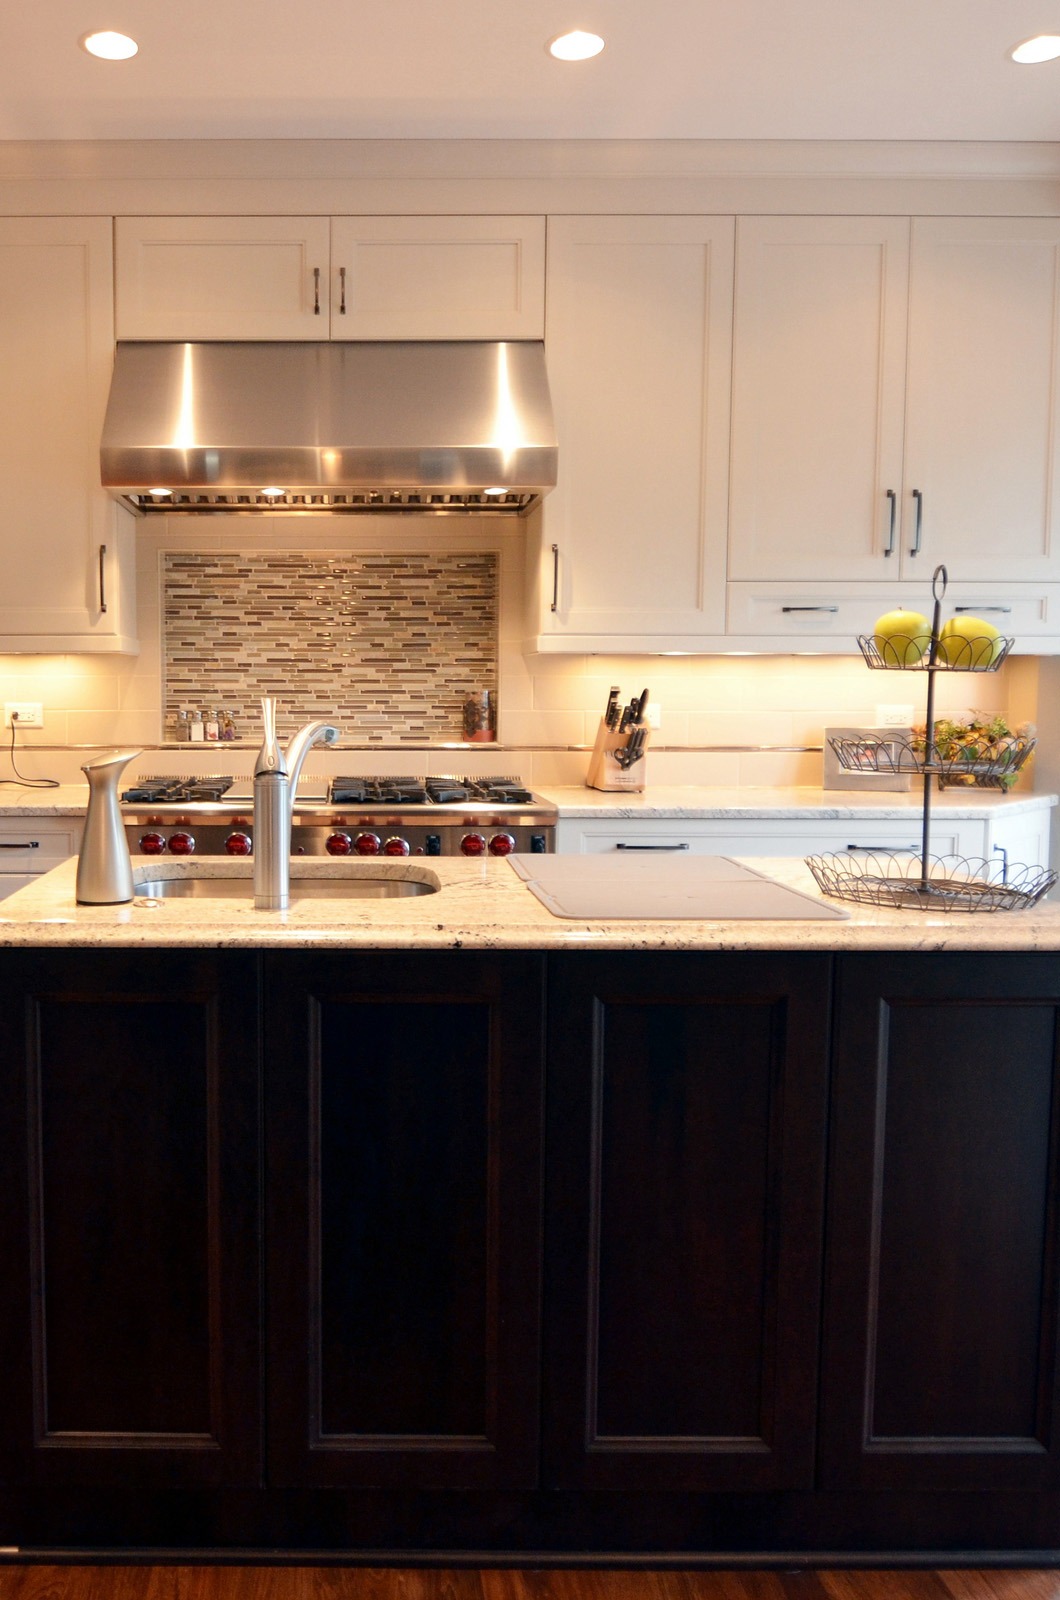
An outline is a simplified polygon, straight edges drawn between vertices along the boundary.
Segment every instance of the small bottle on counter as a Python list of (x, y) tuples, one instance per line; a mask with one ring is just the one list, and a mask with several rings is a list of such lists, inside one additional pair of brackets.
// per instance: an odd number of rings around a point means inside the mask
[(220, 727), (220, 739), (225, 742), (234, 741), (236, 737), (235, 723), (231, 713), (225, 710), (219, 710), (218, 715)]
[(177, 742), (189, 742), (190, 736), (190, 730), (187, 710), (182, 707), (176, 711), (174, 737)]
[(201, 711), (193, 709), (188, 712), (189, 730), (189, 741), (193, 743), (205, 741), (205, 729)]
[(204, 736), (206, 742), (218, 742), (220, 735), (220, 725), (219, 714), (217, 710), (206, 710), (204, 724)]

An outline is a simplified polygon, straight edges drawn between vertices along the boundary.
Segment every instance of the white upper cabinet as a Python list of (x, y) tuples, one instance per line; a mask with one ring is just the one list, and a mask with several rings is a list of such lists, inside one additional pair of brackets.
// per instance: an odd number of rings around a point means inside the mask
[(119, 218), (115, 221), (117, 336), (122, 339), (513, 339), (542, 337), (544, 318), (544, 218), (543, 217), (197, 217)]
[(538, 650), (686, 649), (723, 629), (734, 222), (730, 217), (559, 217), (549, 221), (546, 347), (559, 446), (559, 482), (545, 501), (530, 547), (531, 632)]
[(0, 651), (41, 653), (134, 651), (134, 557), (129, 516), (100, 488), (99, 445), (113, 359), (112, 260), (110, 218), (0, 218), (0, 453), (3, 511), (0, 520)]
[(332, 219), (332, 338), (365, 340), (498, 339), (542, 339), (544, 329), (545, 218), (500, 216), (437, 217), (353, 217)]
[(738, 221), (734, 345), (729, 576), (735, 580), (882, 579), (897, 575), (902, 464), (909, 222), (883, 217), (742, 218)]
[[(1060, 415), (1060, 219), (917, 218), (912, 225), (903, 528), (903, 572), (927, 578), (938, 561), (945, 561), (951, 581), (1060, 579), (1060, 491)], [(921, 508), (920, 549), (915, 557), (917, 497)]]

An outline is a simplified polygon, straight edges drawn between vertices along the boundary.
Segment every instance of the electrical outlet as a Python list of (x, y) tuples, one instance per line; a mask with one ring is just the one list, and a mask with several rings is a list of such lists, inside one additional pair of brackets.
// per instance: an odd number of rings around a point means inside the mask
[(651, 729), (657, 730), (661, 728), (661, 703), (654, 701), (649, 701), (646, 706), (645, 711), (645, 719), (647, 726)]
[(899, 728), (911, 726), (915, 720), (915, 710), (912, 704), (878, 704), (875, 709), (876, 726), (881, 727)]
[(39, 702), (13, 702), (4, 704), (4, 726), (9, 728), (17, 722), (17, 726), (28, 728), (40, 728), (44, 727), (43, 704)]

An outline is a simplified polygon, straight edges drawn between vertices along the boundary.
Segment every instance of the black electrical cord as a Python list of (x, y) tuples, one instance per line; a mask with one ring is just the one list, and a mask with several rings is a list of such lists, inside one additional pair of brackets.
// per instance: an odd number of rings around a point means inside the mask
[(18, 770), (15, 758), (15, 748), (17, 717), (17, 712), (11, 716), (11, 746), (9, 754), (15, 777), (0, 779), (0, 784), (12, 785), (30, 789), (45, 789), (56, 788), (60, 786), (60, 781), (53, 778), (32, 779), (24, 777)]

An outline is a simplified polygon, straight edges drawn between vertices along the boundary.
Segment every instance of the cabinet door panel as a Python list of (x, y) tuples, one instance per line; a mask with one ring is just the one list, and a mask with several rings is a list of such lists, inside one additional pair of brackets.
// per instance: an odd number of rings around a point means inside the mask
[(550, 991), (549, 1180), (547, 1223), (546, 1481), (552, 1486), (618, 1489), (803, 1488), (811, 1483), (824, 1133), (828, 960), (822, 958), (679, 955), (629, 956), (573, 956), (555, 961)]
[(731, 580), (864, 580), (898, 578), (897, 524), (890, 558), (886, 554), (891, 537), (889, 489), (898, 498), (901, 488), (908, 221), (889, 218), (786, 217), (738, 219), (733, 376), (732, 453), (729, 573)]
[(328, 218), (264, 217), (189, 217), (117, 218), (115, 226), (115, 296), (118, 339), (327, 339), (329, 335), (328, 296), (330, 235)]
[(253, 1484), (259, 1474), (258, 1408), (257, 1125), (253, 962), (240, 956), (219, 962), (177, 954), (21, 955), (7, 952), (0, 1005), (9, 1186), (3, 1251), (15, 1278), (0, 1340), (12, 1389), (1, 1427), (5, 1465), (29, 1482), (61, 1483)]
[(1046, 1488), (1060, 1479), (1057, 1398), (1057, 1220), (1060, 979), (1054, 957), (998, 955), (989, 958), (924, 956), (843, 959), (840, 969), (823, 1385), (822, 1477), (826, 1486), (871, 1489)]
[(544, 335), (545, 222), (540, 217), (335, 217), (332, 222), (332, 338), (354, 340), (541, 339)]
[[(681, 637), (723, 632), (733, 225), (732, 218), (550, 218), (546, 339), (559, 445), (559, 483), (544, 503), (538, 586), (540, 610), (534, 629), (563, 638), (575, 649), (640, 640), (642, 648), (680, 648)], [(553, 544), (557, 544), (556, 605), (553, 611)]]
[(339, 957), (300, 964), (288, 955), (267, 986), (271, 1009), (266, 1034), (270, 1059), (270, 1398), (271, 1475), (275, 1482), (407, 1486), (527, 1486), (534, 1481), (537, 1440), (537, 1325), (541, 1084), (541, 969), (536, 957), (481, 959), (464, 953), (407, 959)]
[(1060, 569), (1060, 512), (1053, 489), (1060, 463), (1060, 351), (1060, 219), (915, 219), (910, 274), (909, 355), (905, 484), (907, 522), (912, 489), (924, 495), (920, 556), (912, 557), (910, 537), (903, 542), (905, 572), (927, 584), (936, 562), (945, 561), (951, 582), (1056, 578)]

